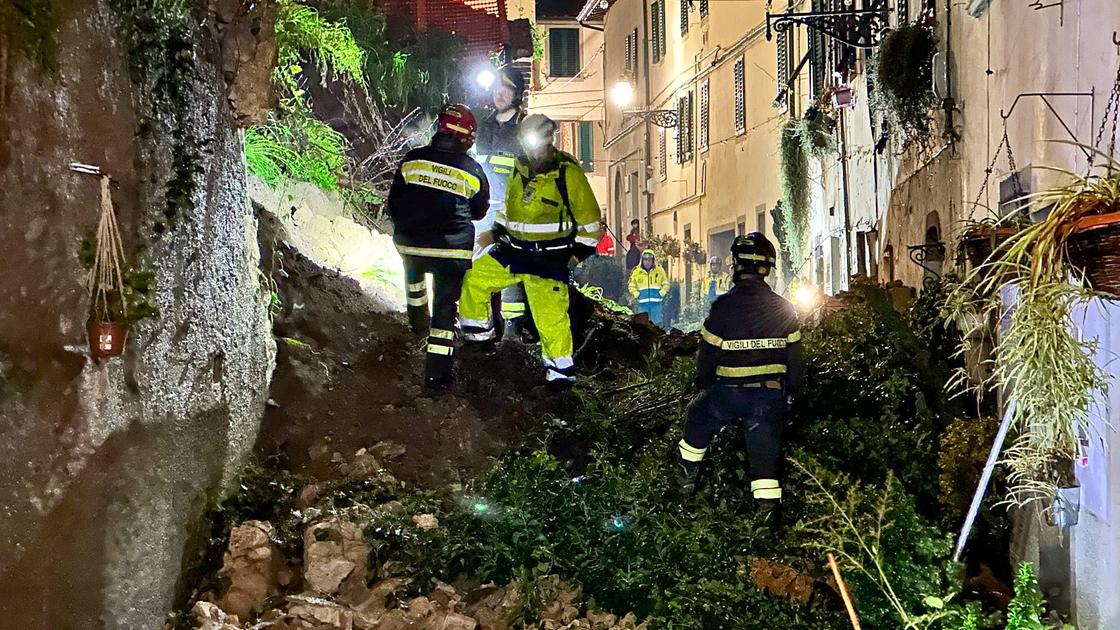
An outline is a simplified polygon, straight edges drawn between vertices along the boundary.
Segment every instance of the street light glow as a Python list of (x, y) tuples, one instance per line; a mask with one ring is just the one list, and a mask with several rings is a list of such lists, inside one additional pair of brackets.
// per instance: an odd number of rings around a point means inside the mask
[(633, 87), (627, 80), (619, 80), (611, 89), (611, 99), (614, 104), (620, 107), (625, 107), (629, 105), (633, 98)]
[(484, 89), (488, 90), (493, 86), (497, 79), (495, 72), (492, 69), (486, 68), (478, 72), (475, 77), (477, 83)]

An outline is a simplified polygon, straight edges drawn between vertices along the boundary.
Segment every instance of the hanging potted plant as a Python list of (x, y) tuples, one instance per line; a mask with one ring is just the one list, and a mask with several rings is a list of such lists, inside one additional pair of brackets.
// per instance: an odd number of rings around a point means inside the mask
[(87, 286), (90, 308), (87, 331), (91, 355), (97, 358), (120, 356), (124, 351), (132, 323), (157, 314), (154, 304), (154, 273), (125, 267), (123, 249), (109, 189), (110, 179), (104, 175), (101, 179), (101, 214), (97, 231), (93, 239), (84, 243), (80, 258), (89, 268)]
[[(1113, 161), (1106, 173), (1084, 176), (1065, 171), (1071, 183), (1032, 196), (1031, 203), (1036, 210), (1048, 210), (1047, 217), (1016, 232), (998, 249), (1002, 253), (973, 268), (947, 301), (948, 316), (956, 321), (975, 313), (1002, 323), (994, 354), (998, 359), (991, 374), (994, 384), (1006, 392), (1005, 401), (1010, 418), (1013, 441), (1003, 454), (1003, 462), (1008, 465), (1011, 501), (1021, 504), (1036, 500), (1055, 500), (1061, 488), (1072, 484), (1072, 465), (1080, 447), (1080, 435), (1089, 434), (1089, 409), (1099, 392), (1106, 391), (1110, 377), (1093, 359), (1097, 341), (1078, 337), (1072, 315), (1091, 299), (1105, 296), (1084, 286), (1080, 280), (1091, 273), (1107, 281), (1120, 271), (1108, 261), (1077, 260), (1069, 255), (1073, 239), (1081, 239), (1095, 248), (1106, 248), (1110, 230), (1085, 220), (1096, 217), (1103, 227), (1115, 224), (1104, 218), (1120, 211), (1120, 172)], [(1012, 281), (1014, 289), (1002, 287)]]

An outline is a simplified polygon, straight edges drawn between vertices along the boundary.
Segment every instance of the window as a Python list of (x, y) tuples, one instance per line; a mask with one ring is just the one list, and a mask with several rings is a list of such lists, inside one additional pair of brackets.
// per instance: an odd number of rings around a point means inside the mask
[(550, 56), (549, 75), (553, 77), (574, 77), (580, 72), (580, 33), (578, 28), (550, 28), (549, 33), (549, 52)]
[(664, 182), (667, 178), (667, 132), (665, 128), (659, 127), (658, 136), (659, 134), (659, 155), (658, 157), (660, 180)]
[(736, 134), (744, 134), (746, 130), (745, 109), (745, 65), (744, 58), (740, 57), (734, 64), (734, 87), (735, 93), (734, 100), (735, 106), (734, 117)]
[(636, 74), (639, 63), (638, 57), (639, 53), (639, 48), (638, 31), (636, 27), (625, 39), (625, 70), (633, 76)]
[(709, 81), (705, 80), (700, 86), (699, 121), (699, 127), (698, 146), (700, 151), (706, 151), (709, 145)]
[(896, 13), (899, 26), (907, 24), (909, 21), (909, 0), (896, 0)]
[(665, 29), (665, 0), (657, 0), (651, 4), (650, 21), (651, 19), (650, 31), (652, 36), (651, 40), (653, 61), (657, 64), (664, 57), (666, 52)]
[(580, 121), (578, 128), (578, 140), (579, 160), (585, 172), (589, 172), (594, 170), (594, 163), (593, 122), (589, 121)]
[(689, 6), (690, 0), (680, 0), (680, 31), (682, 36), (687, 35), (689, 28)]
[(691, 91), (678, 98), (677, 107), (677, 162), (681, 163), (691, 160), (693, 147), (693, 95)]
[(736, 235), (741, 236), (746, 234), (746, 222), (745, 217), (741, 217), (737, 220), (736, 229)]
[(782, 106), (781, 111), (784, 112), (788, 106), (789, 94), (788, 94), (789, 72), (789, 54), (788, 33), (785, 31), (781, 31), (776, 34), (776, 78), (778, 85), (778, 96), (781, 100)]
[(709, 9), (709, 0), (700, 0), (699, 5), (699, 16), (701, 20), (705, 19), (708, 15)]
[(765, 206), (763, 205), (756, 208), (756, 231), (763, 234), (766, 234), (766, 215)]
[[(828, 70), (826, 56), (829, 40), (821, 33), (814, 29), (809, 29), (808, 36), (810, 67), (810, 98), (815, 100), (823, 93), (828, 81)], [(811, 6), (813, 11), (821, 11), (828, 8), (827, 3), (820, 0), (814, 0)]]

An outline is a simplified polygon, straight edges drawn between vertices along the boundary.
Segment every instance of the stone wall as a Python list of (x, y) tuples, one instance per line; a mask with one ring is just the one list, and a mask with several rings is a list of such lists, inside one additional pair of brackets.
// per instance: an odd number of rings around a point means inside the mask
[[(59, 0), (49, 3), (58, 22), (49, 65), (30, 60), (10, 40), (4, 41), (0, 118), (0, 385), (0, 614), (7, 628), (158, 628), (173, 604), (184, 554), (205, 504), (231, 482), (255, 441), (276, 353), (267, 312), (268, 293), (258, 271), (255, 217), (248, 208), (240, 136), (227, 100), (219, 46), (207, 7), (192, 6), (195, 38), (187, 110), (178, 116), (184, 134), (199, 148), (183, 210), (158, 236), (151, 228), (163, 214), (176, 146), (168, 120), (149, 111), (130, 71), (128, 45), (121, 40), (121, 19), (104, 0)], [(77, 254), (81, 239), (93, 233), (98, 217), (98, 179), (68, 170), (71, 159), (97, 165), (110, 174), (126, 252), (155, 271), (160, 315), (134, 326), (126, 356), (97, 363), (88, 356), (85, 326), (88, 304)]]

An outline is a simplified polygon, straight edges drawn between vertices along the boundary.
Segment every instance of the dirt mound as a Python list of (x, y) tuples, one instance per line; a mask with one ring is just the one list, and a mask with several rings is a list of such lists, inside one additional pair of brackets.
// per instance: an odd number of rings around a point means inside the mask
[(322, 269), (286, 243), (283, 230), (274, 215), (260, 212), (260, 238), (263, 272), (275, 282), (274, 334), (278, 337), (277, 363), (257, 450), (262, 459), (276, 466), (326, 480), (338, 475), (329, 462), (334, 452), (348, 452), (386, 440), (403, 445), (409, 455), (393, 470), (401, 479), (431, 487), (441, 487), (486, 468), (489, 458), (507, 451), (526, 429), (539, 422), (558, 403), (541, 388), (540, 362), (525, 349), (510, 346), (491, 353), (462, 351), (458, 382), (453, 392), (432, 399), (421, 388), (425, 345), (408, 331), (403, 316), (362, 291), (353, 279)]

